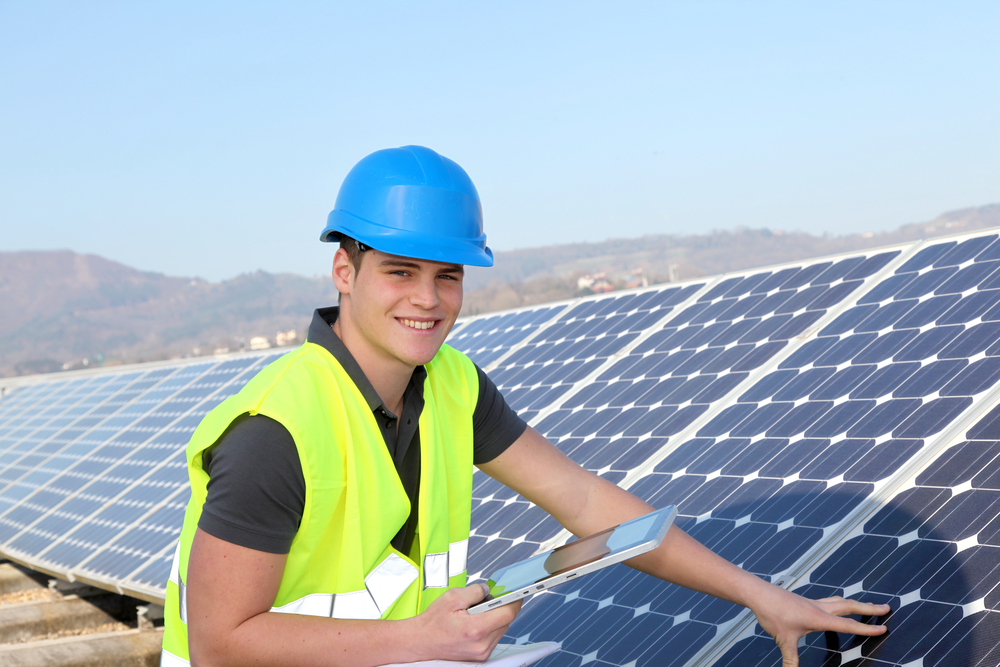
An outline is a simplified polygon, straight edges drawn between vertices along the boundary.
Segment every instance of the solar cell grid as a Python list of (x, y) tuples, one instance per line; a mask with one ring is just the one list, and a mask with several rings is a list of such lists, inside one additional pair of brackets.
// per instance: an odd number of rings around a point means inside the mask
[[(662, 320), (701, 289), (703, 282), (680, 286), (662, 286), (628, 294), (582, 300), (552, 309), (549, 313), (532, 315), (531, 322), (542, 323), (532, 337), (520, 339), (523, 343), (485, 369), (504, 394), (507, 401), (526, 421), (589, 375), (636, 338), (652, 323)], [(543, 543), (559, 534), (561, 527), (547, 515), (495, 481), (478, 472), (474, 476), (473, 505), (473, 531), (470, 541), (470, 562), (477, 572), (488, 571), (500, 562), (509, 562), (529, 556)], [(490, 322), (494, 330), (505, 330), (511, 314)], [(528, 318), (518, 312), (513, 318)]]
[(27, 408), (31, 401), (32, 396), (37, 394), (39, 387), (37, 384), (24, 387), (4, 387), (0, 388), (0, 428), (6, 428), (12, 420), (19, 419)]
[[(160, 445), (155, 441), (172, 430), (172, 426), (185, 413), (195, 413), (195, 424), (219, 401), (195, 403), (199, 398), (206, 399), (235, 380), (241, 386), (253, 374), (248, 372), (261, 358), (234, 359), (217, 365), (207, 364), (195, 365), (185, 374), (189, 382), (119, 435), (95, 450), (65, 474), (86, 480), (41, 518), (8, 543), (8, 548), (14, 551), (29, 549), (35, 561), (57, 571), (68, 571), (78, 567), (107, 545), (114, 534), (124, 531), (156, 504), (157, 485), (144, 485), (145, 477), (168, 460), (179, 456), (177, 447)], [(133, 560), (155, 555), (155, 551), (129, 554)], [(136, 497), (131, 503), (119, 504), (131, 489)], [(183, 434), (186, 442), (194, 428)], [(139, 496), (148, 496), (145, 501), (138, 501)], [(123, 577), (130, 570), (117, 573)]]
[(15, 423), (9, 425), (4, 435), (0, 441), (0, 447), (12, 444), (44, 426), (68, 407), (64, 401), (73, 401), (73, 390), (78, 389), (79, 385), (68, 383), (62, 383), (44, 402), (39, 401), (26, 411), (22, 418)]
[(150, 550), (155, 546), (164, 545), (158, 554), (148, 559), (121, 582), (121, 586), (141, 598), (152, 599), (163, 595), (163, 589), (171, 568), (176, 543), (188, 499), (186, 492), (180, 492), (156, 510), (139, 525), (133, 528), (127, 539), (135, 542)]
[(526, 344), (503, 359), (499, 365), (486, 368), (491, 378), (503, 392), (509, 404), (529, 421), (542, 409), (550, 405), (579, 382), (585, 379), (610, 358), (636, 339), (642, 331), (670, 314), (676, 306), (694, 295), (702, 287), (701, 282), (680, 287), (660, 287), (625, 295), (585, 300), (571, 305)]
[[(694, 536), (736, 563), (767, 578), (779, 576), (803, 556), (872, 493), (875, 484), (891, 476), (923, 446), (922, 438), (934, 435), (961, 414), (976, 398), (970, 395), (933, 401), (887, 401), (872, 382), (859, 393), (877, 398), (853, 404), (835, 391), (828, 401), (812, 401), (810, 394), (828, 383), (833, 375), (847, 369), (874, 341), (874, 335), (862, 344), (843, 345), (820, 364), (781, 364), (797, 371), (760, 379), (769, 390), (750, 389), (757, 405), (738, 404), (724, 410), (698, 430), (697, 436), (676, 448), (630, 490), (659, 506), (677, 502)], [(666, 324), (668, 329), (678, 322), (711, 322), (725, 311), (720, 305), (734, 293), (749, 294), (764, 280), (748, 280), (749, 288), (732, 279), (721, 282), (697, 300), (694, 318), (685, 311)], [(715, 620), (701, 612), (691, 616), (696, 606), (718, 604), (693, 596), (673, 613), (688, 614), (685, 620), (705, 621), (718, 625), (732, 619), (737, 610), (718, 606)], [(881, 342), (859, 360), (868, 361), (880, 371), (882, 384), (892, 379), (884, 359), (891, 356), (892, 346)], [(577, 406), (576, 414), (588, 409), (587, 402), (605, 389), (592, 385), (566, 401), (563, 407)], [(612, 404), (599, 400), (593, 404), (594, 414), (576, 418), (583, 430), (608, 421), (598, 419)], [(633, 382), (644, 374), (620, 372), (639, 362), (627, 358), (618, 362), (618, 377)], [(984, 389), (991, 385), (987, 368), (964, 384)], [(617, 590), (626, 574), (608, 572), (606, 590)], [(639, 665), (656, 653), (659, 642), (651, 642)], [(656, 592), (634, 603), (641, 608), (653, 604)], [(686, 334), (673, 340), (680, 348), (695, 335)], [(533, 615), (529, 606), (521, 623), (529, 628)], [(677, 335), (673, 332), (647, 339), (658, 342)], [(612, 645), (591, 655), (599, 660)], [(568, 441), (581, 433), (572, 431), (563, 437)], [(632, 354), (651, 347), (642, 342)], [(655, 582), (648, 587), (655, 590), (663, 587)], [(783, 474), (769, 479), (762, 474)]]
[[(890, 631), (882, 637), (864, 638), (834, 634), (809, 636), (802, 652), (804, 664), (883, 665), (954, 665), (985, 666), (1000, 664), (1000, 439), (1000, 406), (996, 407), (950, 444), (843, 541), (834, 552), (810, 569), (796, 584), (796, 592), (819, 597), (846, 595), (877, 603), (888, 602), (894, 610), (886, 622)], [(767, 664), (778, 659), (773, 642), (757, 625), (725, 652), (715, 665)]]
[[(846, 320), (855, 327), (835, 332), (825, 330), (798, 350), (697, 431), (696, 436), (671, 451), (631, 490), (651, 494), (653, 505), (679, 502), (681, 513), (699, 521), (692, 533), (732, 560), (762, 576), (777, 577), (802, 558), (901, 468), (935, 442), (933, 438), (976, 403), (979, 410), (986, 390), (992, 387), (996, 377), (981, 357), (976, 368), (959, 354), (982, 355), (982, 344), (954, 346), (948, 353), (955, 363), (936, 363), (946, 344), (923, 345), (904, 355), (907, 344), (889, 322), (874, 333), (857, 330), (866, 319), (853, 312), (873, 300), (866, 295), (828, 327), (835, 330)], [(912, 270), (924, 261), (946, 267), (945, 252), (930, 249), (903, 265)], [(897, 286), (878, 299), (884, 306), (902, 285), (902, 268), (872, 291), (894, 281)], [(906, 385), (908, 376), (926, 371)], [(920, 363), (905, 365), (905, 360), (916, 358)]]
[(3, 388), (3, 393), (0, 397), (0, 415), (6, 415), (8, 410), (16, 405), (17, 409), (13, 414), (19, 417), (23, 417), (25, 411), (45, 407), (45, 399), (49, 396), (65, 391), (67, 385), (75, 381), (61, 379), (40, 383), (35, 383), (20, 387), (16, 386)]
[[(18, 503), (0, 515), (0, 525), (4, 533), (3, 548), (10, 553), (20, 551), (14, 543), (16, 539), (24, 554), (36, 555), (62, 533), (56, 532), (42, 532), (26, 533), (26, 529), (106, 468), (108, 464), (97, 461), (88, 461), (88, 457), (114, 439), (127, 437), (129, 427), (190, 379), (178, 373), (178, 367), (156, 369), (142, 376), (104, 403), (111, 410), (107, 418), (46, 459), (27, 476), (12, 483), (0, 493), (0, 501), (9, 496)], [(65, 521), (65, 515), (54, 515), (51, 520), (53, 528), (65, 530), (73, 526)]]
[(599, 472), (610, 470), (630, 472), (669, 442), (669, 438), (681, 432), (735, 388), (798, 335), (817, 322), (831, 305), (836, 305), (899, 254), (895, 251), (732, 277), (721, 281), (674, 317), (538, 423), (538, 430), (559, 443), (566, 453), (586, 467)]
[(448, 343), (463, 352), (482, 368), (489, 366), (537, 331), (543, 324), (565, 308), (565, 304), (525, 309), (499, 315), (482, 316), (464, 323), (464, 326), (456, 326), (449, 337)]
[[(711, 403), (728, 393), (789, 340), (824, 315), (826, 308), (842, 299), (898, 255), (898, 251), (774, 271), (733, 277), (719, 282), (667, 322), (665, 330), (657, 331), (574, 396), (535, 426), (577, 462), (618, 482), (666, 444), (669, 438), (708, 410)], [(474, 492), (474, 536), (470, 544), (472, 569), (488, 572), (502, 562), (509, 562), (536, 542), (547, 542), (561, 533), (557, 523), (490, 479), (480, 479)], [(580, 320), (602, 311), (600, 302), (582, 302), (559, 320)], [(531, 342), (541, 344), (557, 338), (559, 330), (551, 325)], [(726, 372), (742, 361), (746, 366), (720, 382), (718, 376), (701, 375), (706, 367), (710, 373)], [(765, 317), (784, 307), (787, 311), (777, 325), (763, 322)], [(735, 351), (742, 336), (754, 344)], [(684, 353), (668, 360), (669, 354), (653, 355), (664, 351)], [(607, 310), (626, 311), (625, 305)], [(694, 376), (670, 377), (671, 373)], [(517, 362), (516, 354), (507, 360)]]
[[(44, 471), (53, 454), (63, 450), (97, 425), (113, 406), (115, 402), (130, 394), (130, 387), (135, 387), (141, 373), (126, 373), (115, 376), (108, 376), (110, 380), (101, 384), (95, 391), (91, 392), (75, 406), (82, 414), (64, 429), (47, 438), (32, 442), (22, 442), (9, 448), (0, 466), (0, 513), (42, 483), (46, 476)], [(19, 484), (20, 480), (26, 480), (28, 485)]]

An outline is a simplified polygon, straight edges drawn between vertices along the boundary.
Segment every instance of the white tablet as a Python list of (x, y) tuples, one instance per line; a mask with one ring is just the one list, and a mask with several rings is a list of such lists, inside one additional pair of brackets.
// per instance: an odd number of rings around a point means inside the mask
[(477, 614), (510, 603), (559, 584), (655, 549), (663, 540), (677, 514), (676, 506), (669, 506), (500, 569), (489, 578), (490, 594), (486, 600), (468, 609), (469, 614)]

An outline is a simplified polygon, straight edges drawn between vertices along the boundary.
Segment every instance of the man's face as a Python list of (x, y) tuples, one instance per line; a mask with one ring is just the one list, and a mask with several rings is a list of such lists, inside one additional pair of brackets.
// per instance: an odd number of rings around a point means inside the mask
[(344, 251), (339, 251), (334, 266), (334, 278), (338, 288), (344, 295), (342, 303), (342, 317), (348, 317), (340, 326), (352, 329), (345, 333), (351, 343), (363, 345), (363, 350), (351, 350), (356, 354), (372, 354), (385, 361), (395, 360), (411, 367), (428, 363), (437, 353), (454, 324), (462, 306), (464, 269), (461, 265), (406, 258), (369, 249), (364, 253), (360, 269), (355, 272)]

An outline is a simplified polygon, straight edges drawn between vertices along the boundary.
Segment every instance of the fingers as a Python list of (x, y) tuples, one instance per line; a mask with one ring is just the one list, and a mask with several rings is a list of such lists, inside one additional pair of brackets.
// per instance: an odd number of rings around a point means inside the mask
[(484, 583), (475, 583), (462, 588), (451, 589), (445, 594), (452, 596), (456, 605), (462, 609), (466, 609), (484, 600), (489, 592), (489, 587)]
[(811, 622), (805, 622), (804, 631), (832, 631), (840, 633), (868, 636), (876, 636), (884, 633), (887, 628), (883, 625), (873, 625), (859, 622), (845, 617), (853, 615), (866, 616), (882, 616), (890, 611), (889, 605), (866, 603), (855, 600), (835, 597), (812, 601), (822, 614), (817, 616), (813, 616)]
[(828, 624), (828, 629), (835, 632), (849, 634), (868, 636), (876, 636), (885, 633), (888, 628), (884, 625), (874, 625), (866, 624), (847, 618), (840, 618)]
[(797, 638), (794, 641), (788, 642), (777, 641), (778, 646), (782, 654), (782, 667), (798, 667), (799, 662), (798, 645)]
[(481, 614), (481, 617), (492, 625), (498, 627), (502, 625), (505, 632), (508, 625), (513, 621), (520, 609), (522, 603), (520, 600), (515, 602), (495, 608)]
[(521, 605), (519, 600), (518, 602), (502, 606), (484, 613), (478, 617), (473, 617), (480, 619), (484, 623), (488, 622), (492, 628), (487, 634), (488, 647), (482, 659), (488, 659), (493, 650), (507, 632), (510, 624), (513, 620), (518, 612)]
[(851, 599), (846, 599), (839, 597), (833, 597), (814, 601), (828, 613), (840, 616), (854, 615), (869, 616), (881, 616), (886, 614), (891, 610), (888, 604), (880, 604), (866, 603)]

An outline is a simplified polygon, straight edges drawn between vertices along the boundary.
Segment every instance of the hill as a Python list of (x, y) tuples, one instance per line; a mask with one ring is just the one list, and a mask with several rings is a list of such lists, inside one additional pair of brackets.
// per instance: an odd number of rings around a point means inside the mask
[(217, 283), (139, 271), (97, 256), (58, 251), (0, 253), (0, 376), (61, 370), (66, 364), (135, 362), (211, 353), (218, 348), (237, 349), (248, 346), (252, 336), (275, 338), (278, 331), (296, 330), (301, 338), (315, 304), (326, 304), (337, 300), (332, 281), (282, 274), (252, 273)]
[(888, 232), (841, 235), (826, 235), (741, 228), (686, 235), (653, 235), (632, 239), (612, 239), (599, 243), (585, 243), (522, 249), (495, 253), (495, 267), (487, 269), (469, 267), (466, 279), (466, 309), (468, 313), (498, 310), (577, 296), (577, 278), (586, 274), (605, 273), (618, 288), (623, 287), (623, 276), (641, 267), (649, 283), (666, 282), (673, 273), (674, 279), (686, 279), (882, 246), (991, 227), (1000, 226), (1000, 203), (946, 213), (928, 222), (909, 224)]
[[(0, 376), (49, 372), (87, 364), (111, 364), (209, 354), (215, 350), (248, 348), (253, 337), (276, 339), (277, 333), (295, 329), (301, 341), (314, 307), (335, 303), (337, 295), (330, 279), (255, 272), (217, 283), (140, 271), (104, 258), (65, 251), (0, 252)], [(890, 232), (834, 236), (744, 228), (689, 235), (663, 235), (498, 252), (492, 269), (468, 268), (464, 314), (473, 314), (574, 297), (580, 293), (578, 279), (586, 274), (605, 273), (611, 286), (623, 288), (627, 275), (640, 268), (650, 283), (704, 276), (1000, 225), (1000, 204), (949, 212), (929, 222), (907, 225)]]

